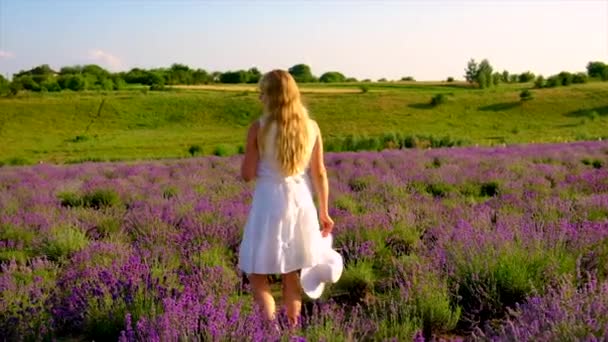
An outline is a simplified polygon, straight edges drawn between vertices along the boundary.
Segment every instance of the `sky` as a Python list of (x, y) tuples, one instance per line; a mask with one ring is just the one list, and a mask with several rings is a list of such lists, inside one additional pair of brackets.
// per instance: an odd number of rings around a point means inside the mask
[(585, 71), (587, 62), (598, 60), (608, 62), (608, 0), (503, 0), (499, 1), (417, 0), (374, 1), (370, 0), (285, 1), (137, 0), (0, 0), (0, 74), (7, 76), (45, 63), (56, 69), (68, 65), (95, 63), (115, 72), (135, 67), (167, 67), (176, 62), (211, 71), (226, 71), (256, 67), (264, 72), (277, 68), (286, 69), (298, 63), (308, 64), (317, 77), (327, 71), (339, 71), (350, 77), (361, 79), (398, 79), (409, 75), (418, 80), (444, 80), (449, 76), (462, 80), (467, 61), (472, 58), (478, 61), (487, 58), (495, 70), (519, 73), (529, 70), (546, 76), (563, 71)]

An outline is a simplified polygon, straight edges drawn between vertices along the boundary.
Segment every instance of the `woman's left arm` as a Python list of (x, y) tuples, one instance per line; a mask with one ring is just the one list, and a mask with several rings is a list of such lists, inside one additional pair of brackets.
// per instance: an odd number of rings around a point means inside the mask
[(250, 127), (248, 131), (246, 144), (244, 158), (242, 162), (241, 169), (241, 176), (244, 181), (248, 182), (252, 180), (256, 177), (257, 171), (257, 167), (259, 158), (259, 154), (257, 140), (258, 133), (259, 127), (259, 121), (255, 121)]

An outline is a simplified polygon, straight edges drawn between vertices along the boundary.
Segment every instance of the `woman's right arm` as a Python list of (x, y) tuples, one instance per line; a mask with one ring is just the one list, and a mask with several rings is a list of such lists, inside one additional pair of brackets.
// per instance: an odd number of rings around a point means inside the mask
[(329, 190), (327, 174), (324, 162), (323, 147), (322, 137), (317, 125), (317, 130), (316, 139), (311, 158), (311, 170), (312, 182), (316, 192), (319, 204), (319, 217), (323, 229), (322, 233), (323, 237), (327, 236), (332, 231), (334, 223), (328, 212), (328, 204)]

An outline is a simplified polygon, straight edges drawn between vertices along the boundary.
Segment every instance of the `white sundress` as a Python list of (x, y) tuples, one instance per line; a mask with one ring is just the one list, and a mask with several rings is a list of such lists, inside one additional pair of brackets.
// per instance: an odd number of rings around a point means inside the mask
[[(251, 208), (246, 222), (242, 241), (240, 245), (238, 266), (245, 274), (282, 274), (287, 273), (316, 265), (320, 259), (316, 247), (320, 245), (321, 234), (316, 208), (313, 201), (313, 193), (310, 179), (307, 173), (313, 148), (319, 131), (315, 121), (309, 120), (309, 128), (310, 136), (306, 159), (305, 169), (296, 175), (285, 177), (281, 174), (278, 163), (275, 158), (275, 148), (276, 124), (269, 128), (265, 144), (265, 148), (259, 159), (255, 189)], [(263, 119), (259, 122), (263, 126)]]

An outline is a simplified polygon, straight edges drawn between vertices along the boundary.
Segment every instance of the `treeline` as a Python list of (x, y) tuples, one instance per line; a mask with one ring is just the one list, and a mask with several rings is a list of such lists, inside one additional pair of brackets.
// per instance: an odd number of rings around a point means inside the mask
[[(589, 78), (592, 78), (604, 81), (608, 81), (608, 65), (599, 61), (592, 61), (587, 64), (587, 72), (582, 72), (574, 73), (563, 71), (558, 74), (549, 77), (545, 79), (543, 75), (536, 75), (529, 71), (519, 74), (511, 74), (507, 71), (495, 72), (489, 61), (485, 59), (478, 63), (473, 59), (470, 59), (465, 70), (465, 77), (466, 81), (483, 89), (498, 85), (501, 83), (525, 83), (534, 81), (535, 87), (540, 88), (562, 86), (566, 86), (571, 84), (584, 83), (588, 82)], [(447, 80), (452, 82), (452, 79)]]
[[(31, 69), (14, 74), (10, 82), (0, 74), (0, 94), (16, 94), (20, 91), (25, 90), (37, 92), (43, 91), (54, 92), (65, 90), (77, 91), (88, 90), (120, 90), (132, 85), (141, 85), (148, 86), (153, 90), (160, 90), (169, 85), (195, 85), (219, 83), (228, 84), (257, 83), (263, 74), (255, 67), (249, 69), (223, 72), (208, 72), (203, 69), (193, 69), (186, 65), (177, 63), (168, 68), (158, 68), (150, 69), (134, 68), (126, 72), (119, 72), (113, 73), (97, 65), (71, 66), (62, 67), (59, 71), (54, 70), (47, 65), (41, 65)], [(327, 72), (318, 77), (313, 75), (309, 66), (302, 64), (298, 64), (288, 69), (299, 83), (312, 82), (357, 82), (355, 78), (349, 78), (339, 72), (333, 71)]]
[[(45, 64), (14, 74), (11, 82), (0, 74), (0, 94), (15, 94), (23, 90), (38, 92), (55, 92), (65, 90), (77, 91), (90, 90), (120, 90), (132, 85), (148, 86), (152, 90), (160, 90), (169, 85), (194, 85), (220, 83), (225, 84), (258, 83), (262, 75), (261, 71), (254, 67), (247, 70), (241, 70), (221, 72), (209, 72), (203, 69), (193, 69), (186, 65), (176, 63), (167, 68), (156, 68), (150, 69), (134, 68), (128, 71), (113, 73), (97, 65), (67, 66), (57, 71)], [(589, 78), (608, 80), (608, 65), (598, 61), (588, 62), (587, 72), (571, 73), (565, 71), (545, 79), (542, 75), (537, 76), (529, 71), (519, 74), (511, 74), (507, 71), (495, 72), (487, 58), (478, 63), (472, 58), (467, 64), (464, 77), (467, 81), (481, 88), (488, 88), (503, 83), (525, 83), (534, 81), (537, 88), (583, 83), (587, 82)], [(288, 69), (298, 83), (321, 82), (328, 83), (359, 82), (356, 78), (348, 77), (337, 71), (326, 72), (318, 77), (313, 74), (309, 65), (297, 64)], [(412, 76), (401, 77), (401, 81), (415, 81)], [(388, 82), (383, 77), (377, 82)], [(451, 83), (454, 78), (450, 77), (446, 80)], [(360, 82), (371, 82), (368, 78)]]

